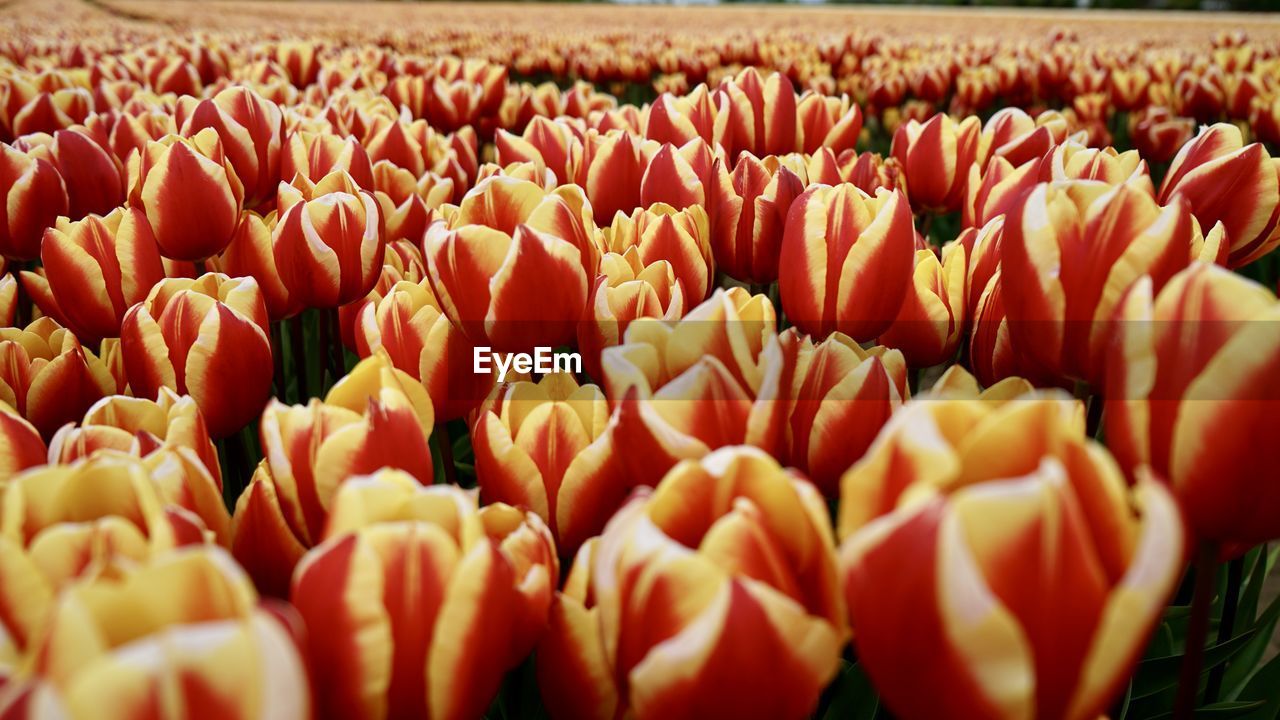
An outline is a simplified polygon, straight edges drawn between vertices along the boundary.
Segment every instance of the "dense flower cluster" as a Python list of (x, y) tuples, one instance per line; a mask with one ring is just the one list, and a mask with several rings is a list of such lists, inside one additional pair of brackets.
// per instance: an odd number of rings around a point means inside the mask
[[(1280, 302), (1273, 293), (1280, 226), (1280, 83), (1280, 36), (1198, 30), (1176, 44), (1086, 31), (896, 34), (865, 29), (713, 26), (699, 10), (661, 42), (634, 24), (647, 10), (536, 9), (497, 42), (475, 7), (421, 35), (395, 21), (413, 11), (370, 8), (367, 24), (328, 8), (243, 4), (244, 13), (113, 0), (106, 11), (67, 2), (16, 4), (0, 45), (0, 717), (472, 718), (532, 696), (555, 718), (801, 718), (828, 713), (854, 657), (865, 684), (896, 717), (1097, 718), (1117, 707), (1195, 549), (1226, 560), (1280, 536), (1280, 467), (1265, 454), (1280, 408)], [(577, 354), (580, 368), (478, 373), (476, 358), (544, 350)], [(538, 691), (503, 690), (509, 672)]]

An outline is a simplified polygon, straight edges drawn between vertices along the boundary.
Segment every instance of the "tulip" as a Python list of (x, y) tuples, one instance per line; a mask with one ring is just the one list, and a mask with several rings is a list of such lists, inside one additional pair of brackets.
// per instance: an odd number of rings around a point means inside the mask
[(893, 138), (891, 154), (903, 166), (912, 204), (921, 211), (934, 212), (953, 212), (959, 209), (963, 201), (970, 166), (977, 157), (980, 123), (976, 117), (971, 116), (958, 123), (945, 114), (936, 114), (924, 124), (911, 120), (899, 127)]
[(909, 719), (953, 715), (988, 718), (1094, 718), (1103, 713), (1123, 690), (1183, 570), (1183, 535), (1177, 508), (1170, 494), (1148, 474), (1131, 488), (1106, 450), (1085, 437), (1082, 405), (1061, 393), (1009, 400), (1005, 391), (992, 398), (950, 394), (904, 407), (885, 428), (872, 451), (842, 479), (840, 568), (860, 662), (894, 716)]
[(538, 672), (543, 697), (555, 717), (607, 718), (625, 715), (640, 719), (721, 717), (750, 718), (806, 717), (816, 707), (821, 689), (835, 676), (848, 630), (840, 597), (832, 535), (825, 504), (813, 487), (756, 448), (733, 447), (676, 466), (653, 491), (640, 491), (611, 521), (602, 536), (581, 550), (567, 585), (551, 611), (550, 629), (537, 650)]
[(1103, 381), (1103, 362), (1111, 321), (1124, 292), (1142, 275), (1150, 274), (1159, 288), (1192, 260), (1199, 232), (1183, 200), (1161, 208), (1147, 193), (1129, 185), (1108, 186), (1101, 183), (1076, 183), (1057, 187), (1041, 183), (1009, 215), (1004, 225), (1001, 258), (1004, 298), (1012, 341), (1058, 378), (1084, 381), (1096, 386)]
[[(67, 718), (129, 718), (156, 712), (155, 701), (162, 696), (171, 713), (195, 713), (197, 708), (217, 707), (220, 717), (248, 720), (261, 717), (301, 720), (312, 716), (307, 672), (295, 640), (275, 611), (257, 605), (257, 597), (244, 574), (221, 549), (204, 547), (181, 550), (156, 558), (116, 580), (103, 580), (70, 587), (53, 602), (35, 655), (44, 685), (37, 690)], [(119, 612), (128, 607), (127, 621)]]
[(45, 229), (54, 225), (57, 218), (68, 213), (67, 189), (60, 175), (52, 163), (42, 158), (33, 158), (7, 145), (0, 144), (0, 202), (0, 245), (0, 254), (9, 259), (30, 260), (39, 256), (42, 236)]
[(90, 407), (78, 426), (69, 424), (62, 427), (51, 440), (48, 453), (51, 462), (66, 465), (100, 450), (109, 450), (131, 454), (144, 459), (161, 450), (190, 451), (204, 467), (221, 492), (221, 470), (216, 449), (209, 435), (203, 415), (192, 398), (178, 395), (167, 388), (161, 388), (156, 399), (152, 400), (116, 395), (103, 398)]
[(144, 212), (152, 233), (164, 256), (183, 261), (202, 261), (222, 251), (230, 243), (239, 221), (243, 200), (243, 188), (224, 152), (217, 133), (210, 127), (187, 139), (171, 136), (148, 144), (138, 155), (132, 156), (129, 167), (129, 205)]
[[(652, 155), (641, 179), (639, 208), (661, 202), (680, 210), (696, 205), (706, 205), (707, 188), (718, 179), (720, 186), (727, 186), (730, 182), (727, 169), (728, 161), (719, 145), (711, 146), (698, 137), (681, 146), (663, 145)], [(713, 180), (713, 176), (718, 174), (722, 176)]]
[(823, 337), (837, 330), (861, 342), (871, 339), (889, 327), (897, 315), (910, 283), (915, 232), (910, 207), (902, 192), (879, 190), (873, 198), (849, 183), (835, 186), (815, 185), (794, 200), (787, 219), (781, 250), (779, 285), (782, 304), (788, 318), (804, 332)]
[(588, 301), (586, 313), (578, 329), (578, 347), (584, 362), (583, 369), (590, 377), (601, 377), (600, 355), (605, 348), (618, 345), (631, 321), (643, 317), (677, 320), (684, 315), (684, 299), (671, 264), (665, 260), (656, 260), (646, 265), (641, 259), (638, 248), (633, 246), (622, 253), (606, 253), (602, 259), (601, 270)]
[[(67, 214), (74, 220), (89, 214), (105, 215), (121, 204), (125, 197), (125, 187), (120, 167), (115, 158), (85, 131), (80, 129), (57, 130), (53, 135), (30, 135), (22, 138), (14, 145), (23, 148), (32, 159), (48, 161), (56, 170), (65, 185)], [(32, 211), (50, 212), (51, 207), (62, 207), (56, 191), (49, 189), (44, 191), (51, 194), (45, 201), (52, 204), (33, 207)]]
[(233, 277), (254, 278), (262, 292), (269, 320), (273, 322), (278, 322), (297, 313), (301, 308), (281, 279), (276, 263), (273, 248), (272, 237), (275, 218), (272, 214), (265, 218), (251, 211), (245, 211), (241, 216), (231, 242), (223, 252), (212, 264), (214, 270)]
[(1030, 160), (1016, 167), (1004, 157), (997, 155), (987, 165), (985, 171), (980, 171), (977, 163), (970, 166), (966, 200), (963, 207), (963, 223), (966, 228), (980, 228), (999, 216), (1003, 215), (1029, 191), (1040, 179), (1042, 163), (1040, 159)]
[(315, 185), (303, 179), (302, 190), (281, 183), (278, 204), (280, 215), (272, 234), (272, 251), (280, 279), (292, 299), (304, 307), (330, 309), (355, 301), (367, 294), (375, 282), (382, 266), (385, 248), (382, 236), (382, 217), (377, 203), (371, 194), (358, 188), (351, 176), (339, 171), (328, 175)]
[(418, 245), (421, 241), (427, 227), (436, 215), (435, 211), (453, 195), (453, 180), (427, 173), (417, 179), (410, 172), (393, 166), (385, 161), (380, 161), (375, 168), (375, 198), (380, 206), (381, 214), (385, 221), (385, 236), (388, 243), (403, 239)]
[[(715, 93), (719, 98), (720, 110), (716, 122), (718, 132), (716, 139), (733, 160), (742, 152), (750, 152), (756, 156), (779, 155), (797, 150), (798, 129), (797, 124), (797, 99), (794, 87), (788, 79), (780, 73), (774, 72), (763, 78), (755, 68), (748, 67), (731, 79), (725, 79)], [(812, 120), (813, 109), (805, 107), (806, 119)]]
[(436, 418), (445, 421), (462, 417), (482, 400), (493, 387), (491, 376), (474, 373), (474, 347), (444, 314), (428, 282), (399, 281), (392, 285), (385, 295), (363, 306), (354, 329), (354, 343), (358, 354), (364, 359), (383, 350), (396, 367), (423, 384), (432, 400)]
[[(680, 97), (667, 93), (660, 95), (654, 102), (645, 118), (644, 137), (666, 145), (681, 146), (699, 138), (705, 142), (717, 142), (726, 130), (718, 130), (717, 102), (705, 85), (700, 84), (692, 92)], [(759, 72), (750, 68), (752, 88), (759, 89)], [(774, 117), (780, 122), (786, 122), (786, 113), (775, 113)], [(747, 99), (747, 107), (739, 111), (752, 114), (755, 110)], [(754, 118), (751, 118), (751, 132), (755, 130)], [(771, 89), (777, 90), (779, 85), (775, 82)], [(794, 110), (790, 115), (794, 124)], [(742, 93), (738, 93), (738, 98), (742, 100)]]
[(929, 367), (949, 361), (958, 349), (965, 325), (965, 294), (966, 259), (963, 246), (951, 245), (945, 250), (941, 261), (932, 249), (917, 250), (911, 286), (893, 324), (880, 335), (878, 343), (901, 350), (908, 366), (915, 368)]
[(77, 124), (83, 123), (94, 108), (93, 96), (83, 87), (64, 87), (48, 92), (41, 92), (37, 94), (14, 114), (12, 122), (13, 135), (18, 136), (44, 132), (51, 133), (67, 129)]
[(244, 204), (249, 207), (255, 207), (272, 198), (280, 179), (281, 150), (283, 142), (283, 116), (278, 106), (246, 87), (230, 87), (197, 104), (183, 123), (182, 132), (184, 136), (193, 137), (206, 128), (211, 128), (218, 134), (227, 162), (234, 171), (243, 188)]
[(1086, 146), (1082, 143), (1067, 141), (1054, 148), (1040, 163), (1040, 181), (1053, 182), (1080, 180), (1096, 180), (1110, 185), (1129, 184), (1149, 195), (1155, 194), (1145, 161), (1135, 149), (1121, 153), (1110, 147), (1100, 149)]
[(368, 190), (374, 187), (372, 162), (364, 146), (353, 137), (343, 138), (332, 134), (298, 131), (289, 135), (282, 152), (280, 164), (280, 178), (285, 182), (290, 182), (299, 175), (315, 182), (336, 171), (346, 172), (352, 177), (358, 187)]
[(656, 142), (644, 139), (623, 131), (612, 131), (599, 138), (592, 152), (585, 179), (584, 187), (593, 208), (595, 216), (604, 219), (612, 218), (620, 212), (627, 216), (643, 204), (640, 197), (641, 183), (652, 157), (663, 147)]
[(768, 157), (762, 161), (745, 152), (735, 166), (731, 184), (720, 184), (720, 174), (713, 174), (713, 183), (707, 195), (716, 221), (711, 230), (711, 246), (718, 268), (733, 278), (752, 283), (771, 283), (778, 278), (778, 259), (788, 211), (792, 202), (805, 190), (803, 176), (786, 167), (782, 158)]
[(552, 120), (546, 117), (534, 117), (519, 136), (499, 130), (495, 138), (497, 163), (504, 166), (516, 162), (532, 161), (554, 174), (558, 184), (577, 184), (584, 185), (588, 159), (585, 155), (584, 136), (581, 123), (574, 123), (566, 119)]
[(0, 399), (15, 409), (45, 437), (50, 437), (63, 423), (76, 421), (96, 400), (122, 390), (105, 362), (88, 349), (83, 348), (75, 336), (50, 318), (44, 317), (33, 322), (24, 329), (0, 328)]
[(149, 399), (157, 397), (162, 387), (192, 396), (206, 419), (211, 434), (219, 439), (235, 433), (260, 413), (271, 391), (273, 365), (265, 305), (258, 284), (251, 278), (232, 278), (219, 273), (208, 273), (197, 279), (168, 279), (156, 284), (143, 301), (134, 305), (125, 316), (121, 330), (121, 350), (133, 394)]
[(0, 457), (0, 487), (13, 476), (24, 470), (44, 464), (48, 456), (47, 448), (38, 431), (12, 408), (6, 404), (0, 403), (0, 448), (4, 449)]
[(262, 414), (260, 433), (265, 457), (234, 508), (231, 551), (250, 574), (261, 593), (286, 598), (294, 567), (305, 551), (320, 542), (336, 490), (351, 475), (370, 473), (384, 467), (403, 469), (422, 483), (431, 483), (434, 474), (429, 443), (433, 417), (431, 401), (421, 384), (394, 368), (386, 355), (380, 352), (361, 362), (332, 389), (324, 402), (314, 398), (306, 405), (286, 406), (273, 399)]
[[(546, 522), (560, 547), (562, 537), (585, 537), (583, 529), (572, 527), (572, 521), (581, 518), (567, 512), (572, 505), (591, 500), (591, 489), (563, 482), (575, 476), (566, 472), (582, 451), (602, 434), (610, 414), (601, 389), (593, 385), (579, 386), (569, 374), (547, 374), (539, 383), (520, 382), (504, 387), (495, 403), (476, 420), (472, 437), (479, 488), (485, 503), (498, 502), (527, 507)], [(559, 520), (562, 505), (567, 524), (562, 535)]]
[(69, 465), (50, 465), (34, 468), (13, 478), (1, 494), (7, 513), (0, 525), (0, 555), (18, 549), (33, 561), (46, 582), (56, 591), (78, 581), (113, 576), (182, 546), (208, 544), (220, 538), (229, 521), (215, 482), (198, 459), (187, 462), (193, 455), (162, 450), (146, 460), (111, 450), (103, 450)]
[(700, 302), (708, 296), (713, 286), (715, 268), (710, 239), (710, 228), (706, 213), (699, 205), (679, 210), (663, 203), (657, 203), (646, 209), (638, 209), (629, 217), (617, 214), (610, 228), (605, 231), (604, 244), (609, 252), (622, 254), (634, 246), (642, 263), (647, 265), (657, 261), (665, 261), (670, 264), (683, 297), (692, 302)]
[(1065, 117), (1054, 111), (1047, 111), (1034, 118), (1019, 108), (1008, 107), (995, 112), (983, 126), (978, 143), (976, 159), (984, 172), (994, 159), (1003, 158), (1014, 167), (1019, 167), (1032, 160), (1040, 158), (1066, 139), (1068, 134), (1068, 125)]
[(600, 253), (590, 205), (579, 188), (568, 185), (549, 193), (529, 182), (497, 175), (487, 178), (468, 193), (449, 223), (432, 224), (423, 242), (432, 286), (447, 316), (477, 345), (490, 345), (501, 351), (527, 351), (536, 346), (557, 346), (570, 342), (586, 304), (589, 283), (596, 276)]
[(41, 255), (50, 292), (57, 301), (58, 312), (78, 337), (88, 340), (119, 336), (123, 317), (130, 306), (143, 300), (155, 284), (165, 279), (165, 270), (145, 216), (140, 210), (120, 208), (105, 217), (90, 215), (74, 223), (60, 217), (56, 226), (46, 230)]
[(798, 131), (800, 142), (794, 149), (809, 154), (815, 153), (821, 148), (827, 148), (837, 154), (854, 148), (862, 128), (862, 113), (858, 106), (850, 102), (848, 96), (832, 97), (807, 91), (796, 104)]
[(881, 428), (908, 396), (907, 365), (901, 351), (880, 346), (865, 349), (838, 331), (817, 344), (790, 328), (779, 336), (779, 342), (764, 351), (762, 366), (763, 379), (749, 421), (746, 439), (806, 474), (826, 497), (837, 497), (840, 475), (867, 451)]
[[(1280, 305), (1269, 290), (1216, 266), (1196, 263), (1168, 281), (1162, 289), (1146, 277), (1134, 284), (1121, 309), (1122, 327), (1115, 333), (1114, 350), (1108, 363), (1108, 393), (1105, 415), (1107, 442), (1130, 477), (1137, 477), (1145, 466), (1167, 481), (1178, 499), (1191, 532), (1200, 540), (1246, 547), (1280, 537), (1280, 493), (1276, 493), (1275, 471), (1256, 450), (1268, 441), (1265, 433), (1276, 399), (1274, 367), (1280, 359), (1275, 323), (1280, 316)], [(1214, 443), (1194, 442), (1214, 427)]]
[(1178, 152), (1163, 181), (1159, 196), (1160, 203), (1168, 203), (1177, 195), (1185, 198), (1202, 227), (1209, 227), (1218, 222), (1223, 222), (1230, 245), (1228, 264), (1232, 268), (1240, 267), (1266, 254), (1280, 242), (1280, 162), (1270, 157), (1266, 149), (1256, 142), (1245, 147), (1241, 131), (1233, 125), (1220, 123), (1204, 128)]
[(430, 285), (427, 279), (426, 262), (418, 245), (405, 240), (397, 240), (387, 244), (383, 267), (373, 287), (364, 298), (340, 307), (338, 311), (338, 319), (343, 347), (359, 352), (356, 334), (360, 316), (367, 305), (376, 303), (388, 294), (397, 283), (406, 282)]
[(294, 576), (290, 597), (311, 631), (308, 653), (315, 680), (317, 706), (322, 718), (472, 718), (482, 716), (505, 675), (527, 655), (544, 629), (558, 576), (558, 564), (550, 533), (536, 515), (499, 503), (478, 509), (474, 494), (449, 486), (422, 487), (403, 472), (385, 471), (349, 479), (337, 493), (324, 541), (303, 558)]

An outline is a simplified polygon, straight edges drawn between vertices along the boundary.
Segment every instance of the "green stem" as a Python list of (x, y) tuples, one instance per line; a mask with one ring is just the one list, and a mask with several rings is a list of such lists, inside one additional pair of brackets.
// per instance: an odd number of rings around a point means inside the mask
[(289, 320), (291, 351), (294, 367), (294, 374), (297, 385), (297, 402), (305, 404), (309, 397), (307, 378), (307, 369), (303, 322), (303, 313), (299, 313)]
[(1194, 568), (1195, 584), (1180, 676), (1174, 705), (1173, 720), (1191, 720), (1194, 714), (1204, 659), (1205, 648), (1217, 574), (1217, 545), (1210, 542), (1201, 542), (1197, 549)]
[[(1228, 565), (1226, 593), (1223, 600), (1223, 606), (1216, 641), (1219, 645), (1233, 639), (1235, 631), (1235, 623), (1241, 586), (1243, 579), (1244, 557), (1240, 556), (1230, 561)], [(1205, 692), (1204, 704), (1212, 704), (1218, 701), (1227, 663), (1221, 663), (1211, 668)]]
[(436, 423), (434, 431), (443, 464), (446, 482), (452, 485), (457, 485), (457, 474), (456, 465), (453, 455), (452, 442), (448, 430), (446, 422), (442, 421)]

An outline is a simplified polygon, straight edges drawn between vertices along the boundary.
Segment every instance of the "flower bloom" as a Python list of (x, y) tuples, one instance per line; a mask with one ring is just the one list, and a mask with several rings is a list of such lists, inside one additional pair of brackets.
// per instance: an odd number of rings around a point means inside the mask
[(114, 344), (104, 343), (102, 359), (81, 345), (76, 336), (49, 317), (41, 317), (24, 328), (0, 328), (0, 399), (16, 410), (47, 438), (66, 422), (75, 422), (95, 402), (104, 396), (114, 394), (122, 389), (104, 360)]
[(564, 590), (551, 611), (550, 627), (537, 652), (539, 683), (553, 716), (569, 718), (697, 718), (719, 716), (746, 718), (805, 717), (816, 706), (820, 691), (835, 675), (848, 632), (839, 590), (832, 534), (824, 502), (812, 486), (756, 448), (732, 447), (675, 466), (654, 490), (639, 492), (613, 517), (602, 536), (582, 546)]
[[(1107, 442), (1126, 471), (1136, 477), (1145, 465), (1167, 481), (1181, 504), (1189, 528), (1199, 539), (1248, 546), (1280, 537), (1280, 493), (1276, 489), (1276, 470), (1257, 455), (1256, 448), (1267, 441), (1265, 429), (1277, 403), (1275, 368), (1280, 361), (1280, 336), (1276, 331), (1280, 305), (1270, 290), (1211, 264), (1195, 263), (1159, 288), (1147, 277), (1136, 283), (1123, 304), (1108, 371), (1108, 391), (1105, 415)], [(1211, 432), (1216, 439), (1213, 443), (1195, 441)]]
[(779, 285), (783, 310), (795, 325), (806, 332), (821, 337), (837, 330), (861, 342), (874, 338), (891, 325), (902, 304), (911, 281), (915, 235), (910, 205), (900, 192), (879, 190), (873, 198), (851, 184), (812, 186), (795, 200), (788, 215), (781, 251)]
[(278, 195), (278, 220), (272, 232), (272, 251), (280, 279), (292, 299), (305, 307), (328, 309), (338, 307), (359, 299), (368, 293), (376, 281), (382, 267), (385, 250), (382, 234), (382, 217), (377, 203), (370, 193), (359, 188), (351, 175), (336, 170), (314, 184), (304, 178), (297, 178), (298, 187), (281, 183)]
[(965, 186), (969, 176), (969, 167), (976, 158), (981, 128), (979, 118), (971, 116), (958, 123), (940, 112), (923, 124), (913, 119), (900, 126), (894, 134), (891, 151), (893, 156), (903, 166), (913, 207), (922, 212), (951, 212), (960, 208), (964, 198)]
[(579, 187), (565, 186), (548, 193), (531, 182), (494, 174), (480, 183), (468, 193), (447, 223), (432, 224), (424, 241), (431, 283), (447, 316), (477, 345), (488, 344), (501, 351), (528, 351), (535, 346), (556, 346), (571, 342), (598, 268), (600, 252), (590, 206)]
[(60, 175), (51, 162), (42, 158), (34, 158), (5, 144), (0, 144), (0, 254), (9, 259), (29, 260), (39, 256), (42, 236), (46, 228), (52, 227), (59, 216), (66, 215), (68, 211), (67, 189)]
[(910, 719), (959, 714), (969, 717), (1094, 718), (1106, 710), (1125, 685), (1182, 571), (1184, 540), (1176, 504), (1161, 483), (1146, 475), (1131, 488), (1106, 450), (1085, 437), (1082, 405), (1061, 393), (1010, 399), (1006, 389), (983, 398), (973, 387), (906, 405), (888, 424), (867, 456), (842, 478), (840, 565), (859, 659), (894, 716)]
[(1221, 123), (1202, 128), (1199, 134), (1178, 152), (1163, 181), (1159, 196), (1160, 203), (1169, 203), (1178, 195), (1186, 199), (1202, 227), (1209, 227), (1220, 221), (1224, 224), (1230, 247), (1228, 262), (1229, 267), (1240, 267), (1264, 255), (1280, 243), (1280, 159), (1273, 159), (1260, 143), (1245, 146), (1240, 129), (1231, 124)]
[(404, 472), (386, 470), (348, 479), (337, 493), (323, 542), (303, 557), (292, 580), (291, 599), (311, 631), (307, 645), (321, 718), (393, 718), (415, 716), (446, 720), (480, 717), (498, 690), (504, 674), (528, 654), (545, 627), (559, 571), (552, 536), (536, 515), (500, 503), (478, 508), (475, 495), (453, 486), (422, 486)]
[(262, 593), (285, 598), (294, 567), (305, 551), (321, 541), (335, 492), (349, 475), (370, 473), (384, 467), (402, 469), (423, 483), (431, 483), (434, 471), (428, 442), (434, 419), (431, 400), (422, 385), (402, 371), (396, 370), (383, 352), (362, 361), (332, 389), (323, 402), (314, 398), (306, 405), (286, 406), (273, 399), (262, 414), (260, 434), (265, 456), (235, 507), (233, 519), (232, 552), (249, 573)]
[(55, 227), (46, 230), (41, 254), (51, 299), (58, 304), (54, 311), (81, 338), (87, 341), (119, 336), (123, 317), (132, 305), (143, 300), (155, 284), (165, 279), (165, 268), (145, 217), (139, 209), (119, 208), (104, 217), (90, 215), (73, 223), (64, 217), (59, 219)]
[(193, 397), (204, 415), (212, 436), (220, 438), (236, 432), (258, 415), (270, 394), (273, 368), (265, 305), (257, 282), (251, 278), (233, 278), (217, 273), (208, 273), (197, 279), (175, 278), (162, 281), (153, 287), (145, 300), (133, 306), (126, 315), (121, 330), (121, 348), (131, 388), (139, 397), (156, 398), (162, 387)]
[(244, 194), (243, 187), (225, 153), (219, 136), (212, 128), (206, 128), (189, 139), (171, 136), (150, 143), (131, 159), (129, 167), (129, 205), (144, 211), (151, 233), (164, 256), (180, 261), (202, 261), (221, 252), (230, 243), (240, 218)]

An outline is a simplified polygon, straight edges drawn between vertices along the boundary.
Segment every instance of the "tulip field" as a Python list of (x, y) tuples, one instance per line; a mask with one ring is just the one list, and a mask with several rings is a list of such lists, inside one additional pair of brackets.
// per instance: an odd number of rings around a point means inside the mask
[(1280, 719), (1280, 451), (1280, 16), (787, 7), (691, 8), (534, 4), (103, 0), (8, 0), (0, 15), (0, 719), (333, 720), (1151, 719)]

